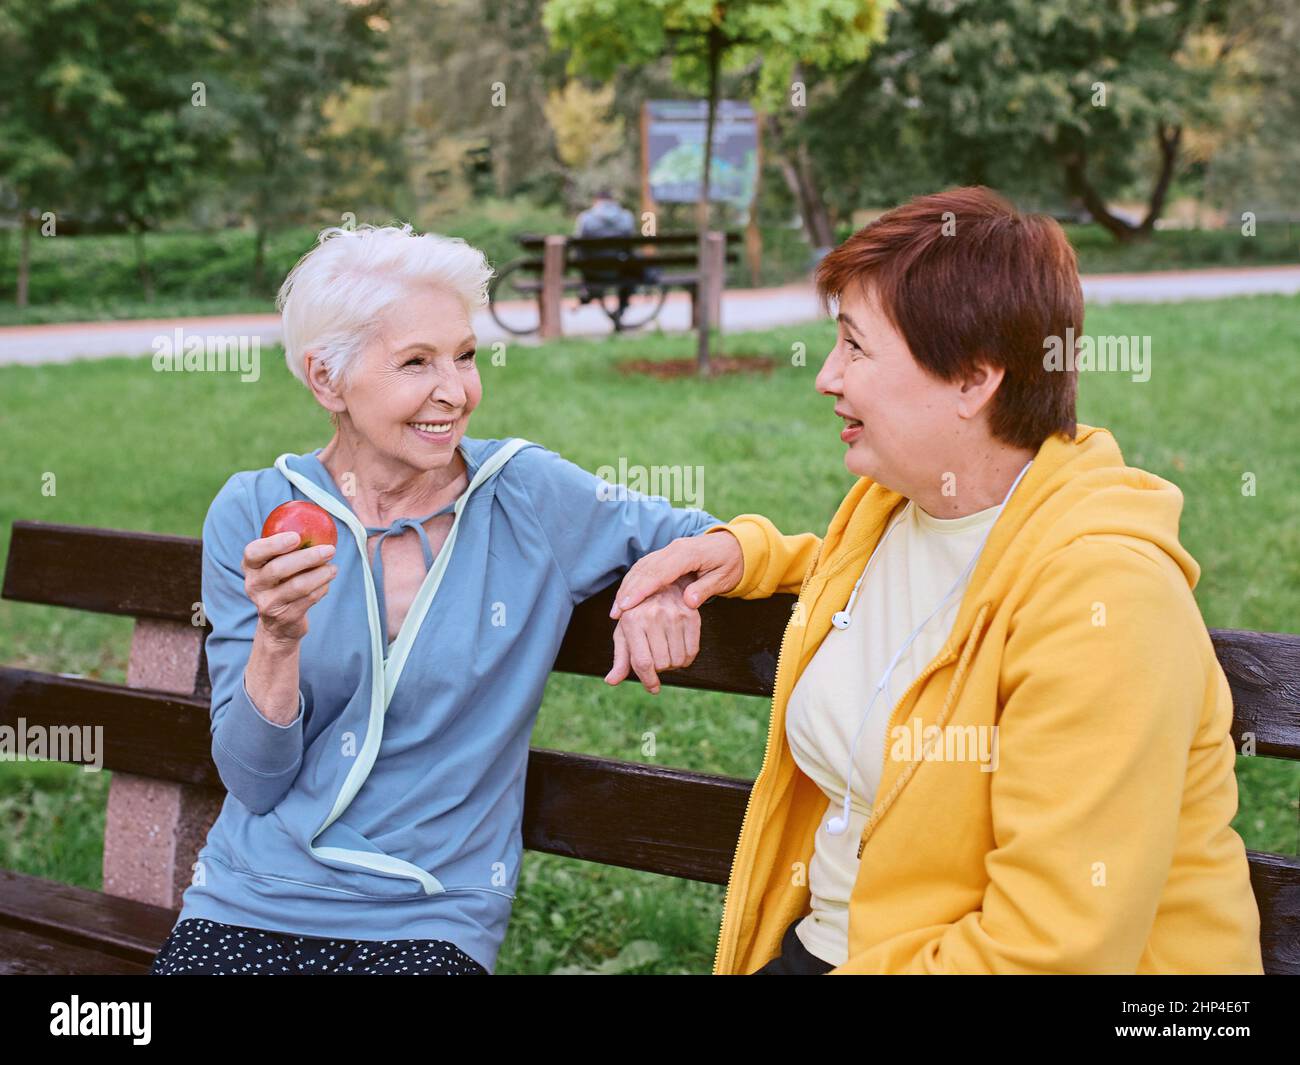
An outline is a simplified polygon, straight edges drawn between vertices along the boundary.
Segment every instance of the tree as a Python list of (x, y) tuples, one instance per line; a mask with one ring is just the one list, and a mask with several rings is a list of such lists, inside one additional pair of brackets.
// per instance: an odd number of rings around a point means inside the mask
[[(700, 265), (703, 270), (708, 224), (713, 137), (721, 77), (726, 72), (757, 66), (759, 73), (754, 102), (760, 108), (786, 100), (794, 90), (793, 75), (799, 60), (827, 69), (860, 60), (883, 32), (883, 12), (891, 0), (548, 0), (542, 19), (555, 47), (570, 50), (569, 70), (605, 81), (624, 65), (646, 63), (670, 54), (674, 79), (688, 91), (704, 95), (707, 105), (702, 178), (696, 214)], [(707, 300), (699, 302), (697, 360), (700, 372), (708, 373), (710, 344)]]
[(386, 4), (378, 0), (243, 0), (245, 11), (226, 28), (227, 59), (216, 82), (208, 88), (207, 104), (230, 138), (229, 180), (251, 217), (255, 229), (253, 283), (258, 294), (266, 288), (265, 248), (269, 233), (287, 223), (309, 217), (331, 187), (342, 179), (341, 162), (352, 154), (346, 146), (363, 134), (345, 136), (331, 126), (331, 110), (352, 86), (379, 84), (384, 73), (381, 61), (387, 33)]
[(376, 89), (370, 125), (401, 141), (403, 152), (402, 199), (410, 204), (408, 215), (426, 225), (442, 225), (484, 194), (507, 198), (524, 193), (537, 200), (554, 200), (563, 179), (545, 109), (549, 92), (563, 83), (563, 59), (546, 48), (537, 0), (391, 0), (390, 77), (384, 88)]
[(1231, 81), (1222, 88), (1228, 120), (1203, 153), (1209, 156), (1206, 186), (1211, 197), (1236, 213), (1249, 208), (1254, 214), (1300, 216), (1300, 189), (1294, 177), (1300, 172), (1300, 83), (1300, 8), (1291, 0), (1241, 0), (1233, 6), (1220, 50), (1231, 54)]
[(190, 107), (190, 82), (218, 50), (217, 29), (228, 5), (224, 0), (133, 0), (110, 6), (91, 0), (56, 0), (41, 4), (2, 0), (0, 7), (0, 45), (6, 60), (0, 67), (0, 181), (16, 204), (22, 229), (18, 287), (18, 305), (26, 304), (30, 233), (35, 211), (76, 212), (120, 225), (134, 234), (141, 281), (147, 296), (150, 286), (142, 233), (182, 202), (201, 159), (205, 133)]
[(585, 173), (589, 177), (611, 156), (621, 151), (626, 143), (626, 125), (622, 115), (609, 113), (616, 91), (611, 83), (594, 90), (587, 88), (580, 80), (574, 79), (548, 95), (544, 112), (554, 134), (556, 153), (568, 173)]
[[(1081, 201), (1100, 225), (1121, 241), (1148, 236), (1162, 212), (1170, 185), (1181, 165), (1186, 130), (1216, 122), (1215, 85), (1222, 76), (1216, 51), (1199, 47), (1225, 20), (1222, 0), (968, 0), (903, 0), (890, 17), (888, 39), (867, 61), (818, 97), (807, 118), (810, 140), (829, 152), (835, 177), (849, 182), (867, 157), (883, 167), (896, 146), (907, 169), (932, 174), (931, 183), (980, 183), (1036, 193), (1048, 184)], [(1130, 222), (1110, 207), (1110, 200), (1144, 184), (1147, 207), (1141, 220)]]

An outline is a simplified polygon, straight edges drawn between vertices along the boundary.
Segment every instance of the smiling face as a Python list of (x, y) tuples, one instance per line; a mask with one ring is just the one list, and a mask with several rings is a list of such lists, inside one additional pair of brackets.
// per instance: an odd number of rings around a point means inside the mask
[(476, 338), (462, 303), (447, 289), (431, 287), (413, 289), (386, 310), (380, 329), (362, 353), (351, 380), (340, 393), (353, 427), (373, 448), (418, 469), (430, 470), (450, 464), (467, 429), (470, 415), (482, 398), (482, 386), (475, 360)]
[(837, 340), (817, 376), (816, 387), (821, 393), (835, 398), (835, 413), (843, 419), (841, 438), (848, 446), (844, 460), (849, 472), (872, 479), (910, 498), (933, 491), (947, 466), (946, 459), (969, 433), (970, 425), (958, 414), (960, 383), (948, 383), (927, 372), (914, 358), (907, 343), (880, 307), (873, 286), (854, 286), (840, 296)]

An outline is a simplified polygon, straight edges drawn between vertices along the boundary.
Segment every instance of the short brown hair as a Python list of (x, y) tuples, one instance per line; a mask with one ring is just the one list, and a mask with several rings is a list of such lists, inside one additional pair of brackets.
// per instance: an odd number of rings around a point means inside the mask
[(1073, 438), (1076, 430), (1077, 370), (1044, 368), (1046, 338), (1081, 334), (1084, 309), (1076, 255), (1060, 226), (1048, 216), (1022, 213), (1006, 199), (981, 185), (917, 197), (887, 212), (836, 247), (819, 263), (814, 280), (824, 308), (853, 284), (874, 285), (883, 310), (925, 370), (950, 382), (982, 360), (1005, 371), (992, 402), (989, 427), (995, 437), (1016, 446), (1035, 449), (1054, 432)]

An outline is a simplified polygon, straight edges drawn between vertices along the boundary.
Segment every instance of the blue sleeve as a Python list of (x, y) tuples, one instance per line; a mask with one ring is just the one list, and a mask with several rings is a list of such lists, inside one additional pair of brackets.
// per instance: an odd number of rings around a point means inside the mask
[(281, 727), (264, 717), (249, 698), (243, 677), (250, 654), (257, 621), (256, 607), (246, 594), (241, 562), (245, 545), (259, 535), (260, 528), (240, 472), (228, 479), (211, 504), (203, 525), (202, 576), (201, 594), (204, 612), (212, 628), (204, 644), (212, 693), (211, 700), (212, 757), (226, 789), (254, 813), (266, 814), (284, 797), (300, 769), (303, 753), (304, 696), (299, 688), (299, 710), (294, 721)]
[(640, 557), (668, 545), (677, 538), (693, 536), (725, 523), (701, 509), (676, 508), (666, 499), (626, 490), (541, 447), (526, 447), (506, 466), (523, 484), (557, 564), (566, 581), (575, 604), (589, 598), (621, 576)]

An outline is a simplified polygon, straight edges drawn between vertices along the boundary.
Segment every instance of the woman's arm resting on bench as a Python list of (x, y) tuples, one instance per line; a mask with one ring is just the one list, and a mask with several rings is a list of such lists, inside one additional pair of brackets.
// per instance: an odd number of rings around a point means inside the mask
[[(528, 447), (510, 462), (509, 473), (522, 478), (528, 498), (558, 568), (569, 587), (575, 605), (600, 592), (642, 557), (679, 539), (703, 539), (700, 533), (723, 526), (716, 517), (700, 509), (674, 507), (667, 499), (628, 492), (548, 450)], [(613, 685), (626, 678), (629, 664), (648, 691), (658, 692), (659, 680), (655, 670), (688, 666), (698, 651), (699, 618), (697, 612), (683, 605), (680, 588), (670, 587), (647, 602), (644, 609), (614, 631), (614, 667), (605, 679)], [(702, 489), (702, 479), (689, 483), (679, 478), (684, 492), (689, 485)]]
[(595, 595), (628, 570), (638, 559), (683, 537), (694, 537), (723, 523), (705, 510), (677, 507), (664, 498), (630, 493), (554, 453), (541, 447), (523, 449), (506, 468), (506, 475), (522, 478), (528, 498), (553, 557), (570, 590), (575, 605)]
[(766, 516), (747, 514), (707, 530), (708, 535), (677, 541), (639, 560), (626, 575), (616, 595), (611, 617), (617, 618), (647, 597), (688, 575), (695, 575), (683, 593), (687, 606), (698, 606), (714, 594), (747, 599), (766, 598), (778, 593), (797, 593), (822, 540), (813, 533), (783, 535)]

